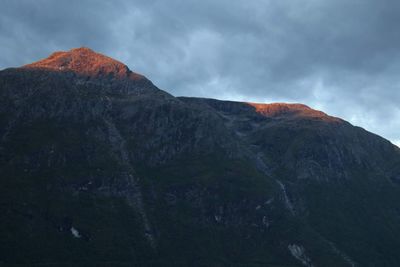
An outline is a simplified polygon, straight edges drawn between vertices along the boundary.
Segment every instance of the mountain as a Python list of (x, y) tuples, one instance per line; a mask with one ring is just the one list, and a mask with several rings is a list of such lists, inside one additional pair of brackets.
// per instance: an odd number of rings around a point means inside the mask
[(5, 69), (0, 72), (0, 219), (0, 264), (6, 266), (268, 266), (272, 267), (307, 266), (400, 266), (400, 224), (400, 149), (384, 139), (347, 122), (301, 104), (259, 104), (199, 98), (175, 97), (159, 89), (143, 76), (133, 72), (122, 63), (86, 48), (79, 48), (64, 52), (56, 52), (46, 59), (18, 68)]

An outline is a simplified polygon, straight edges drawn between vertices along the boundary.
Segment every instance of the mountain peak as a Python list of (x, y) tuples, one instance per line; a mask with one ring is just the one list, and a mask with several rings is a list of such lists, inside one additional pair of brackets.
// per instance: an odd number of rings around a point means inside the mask
[(23, 68), (38, 69), (44, 69), (54, 71), (71, 71), (80, 75), (96, 77), (106, 77), (127, 78), (137, 80), (145, 78), (141, 75), (133, 72), (124, 64), (114, 59), (94, 51), (86, 47), (81, 47), (79, 48), (75, 48), (68, 51), (59, 51), (52, 54), (48, 57), (39, 61), (23, 66)]

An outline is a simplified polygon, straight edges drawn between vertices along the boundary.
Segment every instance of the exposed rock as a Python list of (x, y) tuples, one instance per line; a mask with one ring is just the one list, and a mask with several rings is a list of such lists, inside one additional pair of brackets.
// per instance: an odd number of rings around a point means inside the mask
[(293, 257), (294, 257), (301, 262), (304, 266), (309, 267), (313, 267), (313, 266), (310, 259), (309, 258), (305, 253), (305, 250), (303, 246), (300, 246), (296, 244), (291, 244), (287, 246), (289, 247), (288, 248)]

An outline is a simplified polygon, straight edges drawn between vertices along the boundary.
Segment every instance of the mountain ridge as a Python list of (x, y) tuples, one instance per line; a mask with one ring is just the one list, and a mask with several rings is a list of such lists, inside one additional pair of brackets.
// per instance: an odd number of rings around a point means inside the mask
[[(126, 78), (135, 80), (146, 79), (143, 75), (133, 72), (124, 64), (116, 60), (102, 54), (98, 53), (87, 47), (81, 47), (79, 48), (74, 48), (68, 51), (58, 51), (53, 53), (48, 57), (30, 64), (25, 65), (19, 68), (34, 69), (39, 69), (55, 71), (70, 71), (80, 75), (92, 76), (94, 77), (111, 75), (111, 78), (115, 76), (117, 78), (122, 79)], [(274, 117), (281, 114), (288, 115), (294, 115), (324, 118), (334, 118), (322, 112), (311, 108), (306, 105), (298, 103), (266, 103), (244, 102), (254, 107), (258, 113), (268, 116)], [(231, 101), (234, 102), (241, 102), (239, 101)]]

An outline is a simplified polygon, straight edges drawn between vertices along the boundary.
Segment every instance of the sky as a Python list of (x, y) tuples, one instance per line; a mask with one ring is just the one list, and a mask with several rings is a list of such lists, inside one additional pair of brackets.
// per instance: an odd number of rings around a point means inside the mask
[(178, 0), (73, 0), (65, 1), (43, 0), (1, 0), (0, 15), (0, 69), (19, 66), (47, 57), (51, 52), (85, 46), (121, 61), (134, 71), (143, 74), (160, 88), (176, 96), (195, 96), (221, 99), (267, 103), (274, 102), (299, 102), (346, 120), (384, 137), (400, 146), (400, 1), (396, 0)]

